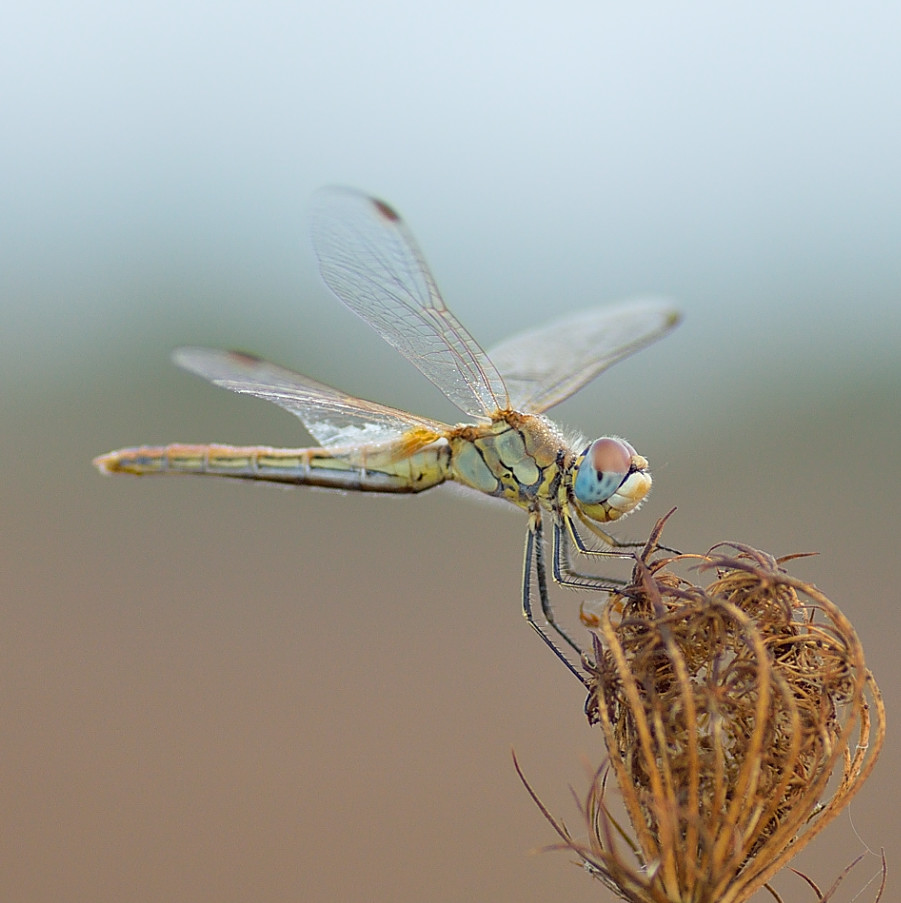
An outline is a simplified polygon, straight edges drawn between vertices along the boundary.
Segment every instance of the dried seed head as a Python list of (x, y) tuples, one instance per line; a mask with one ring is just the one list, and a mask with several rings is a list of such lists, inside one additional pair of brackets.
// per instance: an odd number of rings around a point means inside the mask
[[(577, 843), (556, 820), (553, 824), (590, 870), (624, 900), (660, 903), (741, 903), (761, 887), (845, 806), (871, 771), (884, 736), (884, 711), (877, 686), (865, 666), (861, 645), (849, 621), (817, 588), (787, 574), (781, 561), (745, 546), (725, 543), (705, 555), (681, 555), (651, 562), (652, 543), (634, 569), (633, 581), (593, 622), (593, 663), (585, 656), (589, 691), (585, 712), (602, 729), (608, 756), (605, 768), (596, 778), (583, 810), (589, 825), (588, 844)], [(623, 851), (622, 833), (603, 801), (607, 773), (614, 776), (636, 836)], [(706, 588), (693, 585), (672, 570), (685, 562), (716, 575)]]

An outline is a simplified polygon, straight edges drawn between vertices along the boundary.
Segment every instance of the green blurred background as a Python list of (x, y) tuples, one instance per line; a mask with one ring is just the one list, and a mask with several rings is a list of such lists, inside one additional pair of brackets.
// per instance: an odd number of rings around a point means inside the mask
[[(558, 313), (650, 291), (674, 296), (686, 319), (675, 335), (617, 367), (552, 413), (586, 435), (623, 434), (652, 462), (656, 491), (621, 532), (639, 538), (673, 505), (668, 542), (689, 551), (732, 538), (778, 553), (819, 551), (793, 568), (828, 593), (855, 622), (896, 724), (901, 714), (896, 518), (901, 496), (896, 460), (901, 439), (901, 114), (901, 7), (889, 4), (757, 4), (469, 3), (397, 3), (35, 3), (5, 10), (0, 38), (0, 454), (3, 747), (2, 897), (30, 901), (596, 900), (610, 896), (562, 855), (528, 855), (555, 838), (514, 776), (511, 747), (546, 803), (579, 833), (569, 785), (582, 794), (603, 750), (582, 717), (579, 687), (529, 631), (518, 610), (523, 517), (448, 491), (402, 501), (204, 481), (101, 479), (90, 466), (92, 456), (119, 446), (180, 440), (303, 445), (301, 425), (274, 407), (212, 388), (169, 364), (170, 348), (188, 343), (249, 349), (347, 390), (443, 420), (455, 413), (423, 378), (329, 296), (318, 280), (307, 234), (307, 197), (321, 184), (351, 184), (387, 198), (410, 222), (454, 311), (485, 344)], [(824, 886), (856, 855), (885, 845), (893, 871), (900, 860), (897, 732), (892, 728), (881, 764), (860, 796), (798, 862)], [(879, 869), (869, 854), (846, 882), (847, 900)], [(808, 889), (783, 875), (782, 892), (800, 900)]]

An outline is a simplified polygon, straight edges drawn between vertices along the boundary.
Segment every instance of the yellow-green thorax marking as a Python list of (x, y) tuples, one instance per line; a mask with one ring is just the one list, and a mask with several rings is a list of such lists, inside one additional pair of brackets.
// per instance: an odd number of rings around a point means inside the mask
[(541, 503), (546, 508), (559, 487), (563, 471), (572, 467), (575, 457), (555, 427), (543, 417), (510, 411), (499, 411), (489, 426), (457, 426), (448, 436), (451, 452), (451, 476), (455, 481), (489, 495), (504, 498), (525, 509), (533, 510)]

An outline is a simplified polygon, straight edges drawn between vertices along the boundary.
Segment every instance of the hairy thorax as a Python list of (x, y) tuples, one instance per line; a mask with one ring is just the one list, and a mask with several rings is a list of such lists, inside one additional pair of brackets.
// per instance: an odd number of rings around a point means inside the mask
[(463, 425), (454, 428), (448, 436), (451, 452), (451, 475), (455, 481), (490, 495), (504, 498), (526, 509), (533, 510), (540, 505), (546, 507), (557, 492), (562, 478), (576, 458), (555, 427), (542, 416), (509, 411), (498, 411), (489, 427)]

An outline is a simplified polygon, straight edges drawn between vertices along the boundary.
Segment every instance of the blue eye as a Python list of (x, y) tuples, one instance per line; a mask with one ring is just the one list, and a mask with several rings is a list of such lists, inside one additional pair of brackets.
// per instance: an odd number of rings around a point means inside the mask
[(629, 474), (635, 452), (626, 442), (614, 438), (606, 437), (597, 440), (588, 447), (578, 467), (574, 485), (574, 493), (577, 500), (586, 505), (598, 504), (605, 501), (613, 495)]

